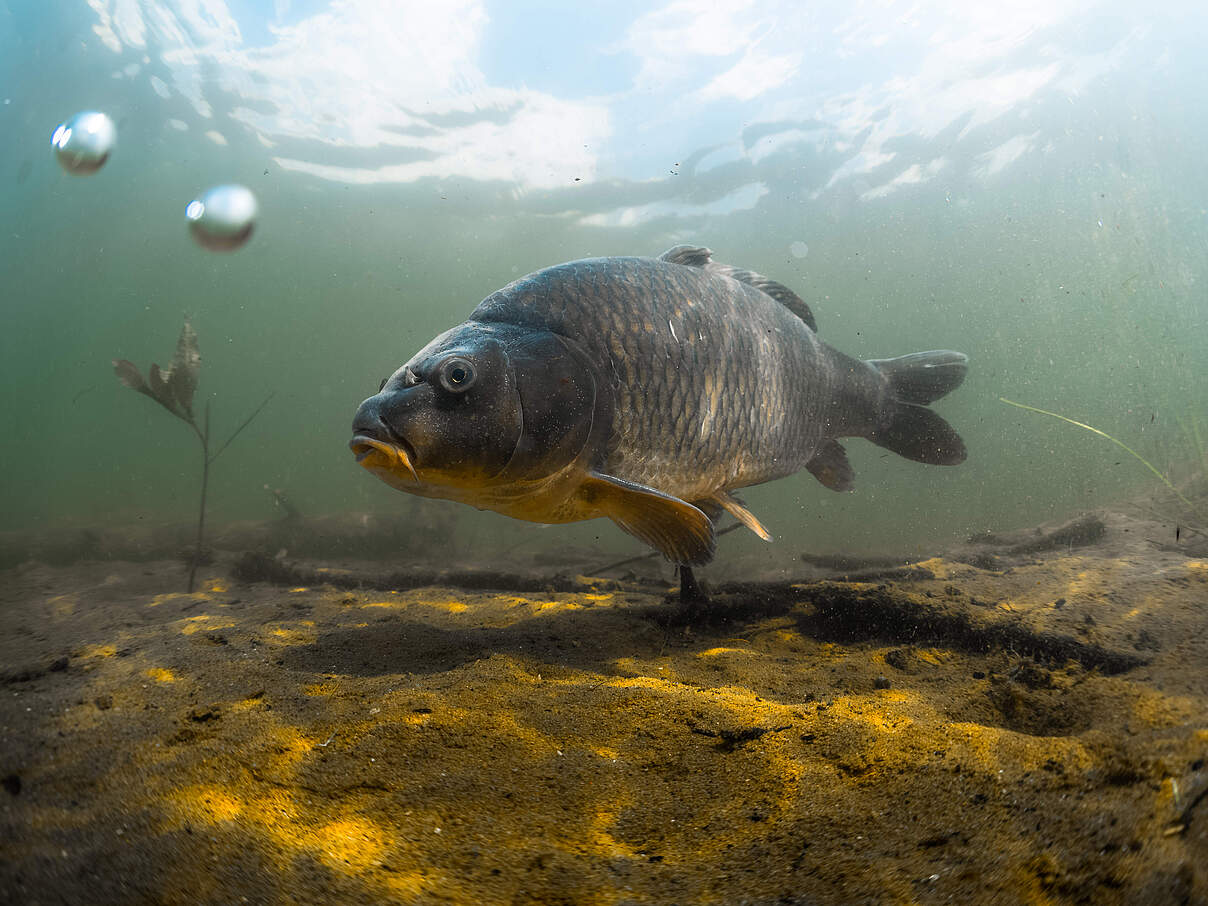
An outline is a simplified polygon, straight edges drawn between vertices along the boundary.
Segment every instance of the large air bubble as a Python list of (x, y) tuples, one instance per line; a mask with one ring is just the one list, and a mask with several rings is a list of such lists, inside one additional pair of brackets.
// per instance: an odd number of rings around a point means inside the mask
[(108, 159), (116, 140), (116, 128), (112, 120), (106, 114), (95, 111), (84, 111), (75, 115), (57, 127), (52, 136), (52, 145), (57, 159), (64, 170), (74, 175), (89, 175), (100, 169)]

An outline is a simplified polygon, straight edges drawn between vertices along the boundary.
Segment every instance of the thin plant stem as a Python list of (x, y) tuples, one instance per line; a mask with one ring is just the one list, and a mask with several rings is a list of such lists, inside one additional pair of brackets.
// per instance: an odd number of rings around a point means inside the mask
[(204, 420), (204, 428), (197, 433), (202, 443), (203, 463), (197, 533), (194, 554), (191, 560), (188, 582), (188, 593), (193, 593), (195, 586), (195, 578), (201, 555), (204, 532), (209, 469), (212, 459), (209, 452), (210, 418), (210, 401), (206, 401)]
[(194, 553), (191, 560), (188, 582), (188, 592), (193, 593), (195, 586), (195, 578), (203, 547), (208, 487), (208, 479), (210, 466), (238, 435), (242, 432), (267, 404), (275, 394), (270, 393), (260, 405), (242, 422), (215, 453), (209, 453), (210, 427), (210, 400), (206, 402), (202, 429), (198, 427), (195, 421), (188, 420), (199, 439), (202, 449), (203, 461), (198, 522)]
[(1181, 417), (1177, 419), (1179, 426), (1195, 450), (1198, 460), (1197, 465), (1205, 475), (1208, 475), (1208, 450), (1201, 429), (1201, 418), (1196, 415), (1185, 419)]
[(1048, 410), (1012, 401), (999, 396), (1000, 401), (1018, 408), (1047, 415), (1084, 429), (1107, 439), (1124, 450), (1140, 462), (1162, 482), (1177, 498), (1195, 512), (1198, 508), (1186, 497), (1157, 469), (1151, 463), (1130, 447), (1118, 439), (1101, 430), (1089, 425)]

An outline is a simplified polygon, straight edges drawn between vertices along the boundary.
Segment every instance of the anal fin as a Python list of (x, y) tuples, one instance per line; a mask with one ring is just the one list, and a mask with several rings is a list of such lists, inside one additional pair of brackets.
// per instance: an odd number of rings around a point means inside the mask
[(721, 507), (728, 512), (739, 522), (763, 540), (769, 542), (773, 540), (772, 536), (742, 501), (725, 491), (719, 491), (704, 501)]
[(844, 448), (835, 440), (828, 440), (806, 465), (806, 469), (825, 486), (835, 491), (841, 492), (851, 490), (854, 484), (854, 471), (847, 459)]
[(654, 489), (591, 471), (581, 482), (578, 493), (581, 500), (594, 508), (598, 513), (611, 519), (623, 530), (656, 549), (673, 562), (685, 565), (701, 565), (713, 559), (716, 543), (714, 529), (708, 516), (692, 504)]

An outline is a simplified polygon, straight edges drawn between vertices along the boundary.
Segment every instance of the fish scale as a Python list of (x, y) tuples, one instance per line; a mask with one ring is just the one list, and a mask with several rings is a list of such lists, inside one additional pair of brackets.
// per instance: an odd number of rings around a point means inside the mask
[[(574, 262), (572, 279), (563, 279), (557, 267), (520, 279), (487, 299), (470, 317), (488, 321), (519, 308), (556, 332), (576, 339), (599, 366), (617, 365), (615, 426), (601, 464), (605, 471), (620, 478), (645, 483), (686, 499), (704, 498), (721, 486), (741, 487), (794, 473), (814, 456), (824, 433), (814, 397), (830, 383), (810, 365), (818, 346), (809, 327), (769, 297), (736, 280), (702, 273), (698, 269), (637, 258), (608, 258)], [(716, 409), (709, 432), (694, 431), (708, 404), (707, 376), (714, 376)], [(760, 352), (759, 333), (776, 330), (781, 340), (770, 354)], [(677, 309), (685, 332), (673, 336), (667, 322), (676, 320)], [(618, 357), (605, 338), (620, 339), (622, 355)], [(768, 409), (784, 418), (768, 419)]]

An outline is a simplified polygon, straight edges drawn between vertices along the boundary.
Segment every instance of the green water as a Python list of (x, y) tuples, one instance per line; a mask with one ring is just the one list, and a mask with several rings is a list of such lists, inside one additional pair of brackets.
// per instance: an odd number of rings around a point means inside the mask
[[(834, 495), (805, 473), (745, 495), (784, 552), (844, 550), (918, 551), (984, 530), (1027, 526), (1161, 488), (1151, 475), (1102, 438), (998, 402), (1000, 396), (1058, 411), (1118, 436), (1167, 472), (1195, 459), (1177, 420), (1208, 416), (1208, 124), (1202, 44), (1208, 14), (1193, 8), (1101, 4), (1047, 15), (1036, 28), (926, 8), (903, 26), (897, 6), (844, 18), (818, 8), (803, 21), (774, 4), (729, 13), (734, 45), (667, 57), (667, 22), (626, 3), (599, 12), (568, 48), (541, 5), (463, 5), (456, 16), (395, 3), (388, 37), (372, 42), (373, 28), (319, 30), (348, 53), (326, 63), (289, 45), (326, 4), (216, 4), (223, 14), (195, 21), (173, 3), (136, 2), (119, 15), (97, 4), (0, 4), (0, 172), (3, 400), (1, 530), (192, 519), (200, 454), (189, 430), (112, 377), (111, 359), (168, 364), (185, 313), (198, 329), (203, 360), (200, 399), (212, 401), (215, 436), (224, 437), (271, 391), (273, 400), (214, 466), (211, 520), (274, 518), (267, 486), (283, 489), (304, 514), (403, 510), (411, 502), (357, 467), (346, 446), (355, 407), (430, 337), (464, 318), (482, 297), (521, 274), (580, 256), (657, 253), (681, 241), (709, 245), (719, 260), (759, 270), (797, 290), (814, 309), (823, 339), (856, 356), (883, 357), (929, 348), (961, 349), (972, 359), (968, 382), (936, 407), (967, 439), (969, 462), (953, 470), (910, 464), (858, 439), (847, 443), (858, 481), (854, 494)], [(234, 254), (207, 253), (189, 239), (182, 210), (202, 189), (238, 181), (256, 192), (262, 213), (250, 243)], [(54, 161), (48, 140), (57, 123), (81, 109), (103, 109), (119, 124), (118, 149), (97, 175), (70, 177)], [(459, 507), (459, 535), (468, 549), (501, 532), (534, 548), (572, 543), (638, 553), (639, 545), (603, 521), (556, 532)], [(724, 550), (752, 554), (762, 543), (729, 535)], [(747, 58), (756, 75), (714, 83)], [(373, 71), (391, 53), (414, 67)], [(343, 5), (332, 14), (355, 23), (365, 10)], [(383, 116), (402, 109), (408, 118), (393, 130)]]

